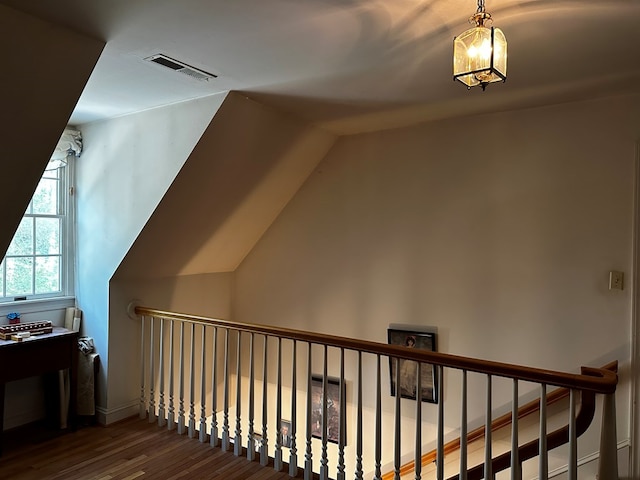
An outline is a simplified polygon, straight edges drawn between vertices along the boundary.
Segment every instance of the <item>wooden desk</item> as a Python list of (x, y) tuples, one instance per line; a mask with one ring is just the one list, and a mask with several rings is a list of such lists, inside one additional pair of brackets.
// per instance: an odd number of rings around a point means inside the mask
[(64, 328), (54, 327), (53, 332), (48, 334), (42, 334), (17, 342), (9, 340), (0, 340), (0, 455), (2, 451), (2, 435), (4, 424), (4, 411), (5, 383), (12, 381), (67, 369), (69, 369), (70, 391), (68, 423), (71, 428), (75, 430), (76, 424), (78, 345), (78, 333)]

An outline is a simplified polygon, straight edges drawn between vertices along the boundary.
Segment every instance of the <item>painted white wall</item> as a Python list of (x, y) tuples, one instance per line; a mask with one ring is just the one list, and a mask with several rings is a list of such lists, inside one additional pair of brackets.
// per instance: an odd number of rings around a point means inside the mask
[[(198, 110), (198, 102), (186, 107), (177, 105), (87, 126), (85, 138), (90, 162), (83, 163), (86, 175), (78, 183), (84, 186), (79, 198), (79, 299), (85, 313), (86, 323), (96, 332), (98, 351), (108, 350), (106, 381), (103, 377), (100, 409), (101, 419), (107, 423), (131, 412), (139, 396), (139, 375), (130, 365), (138, 360), (139, 326), (127, 317), (126, 308), (131, 299), (140, 298), (153, 308), (162, 305), (190, 313), (202, 307), (202, 314), (216, 316), (221, 312), (229, 318), (231, 275), (222, 275), (236, 267), (333, 144), (335, 136), (250, 100), (239, 94), (233, 93), (216, 99), (215, 109)], [(144, 295), (150, 280), (158, 294), (164, 291), (165, 298), (153, 304), (158, 295)], [(182, 163), (167, 161), (168, 168), (157, 169), (165, 160), (176, 154), (189, 160)], [(198, 114), (205, 120), (216, 111), (211, 122), (198, 121)], [(105, 151), (114, 149), (105, 161)], [(205, 296), (197, 301), (195, 292)], [(177, 148), (186, 143), (190, 148)], [(199, 275), (222, 273), (218, 276)]]
[[(640, 99), (636, 95), (430, 123), (410, 128), (341, 138), (237, 270), (233, 318), (242, 322), (264, 323), (385, 342), (389, 323), (438, 326), (438, 351), (557, 370), (577, 371), (580, 365), (600, 366), (613, 359), (621, 361), (620, 384), (617, 395), (618, 435), (623, 442), (629, 438), (629, 416), (632, 242), (635, 143), (640, 133)], [(624, 270), (628, 284), (624, 291), (608, 291), (608, 270)], [(447, 410), (458, 413), (458, 386), (447, 385)], [(507, 402), (511, 386), (496, 386), (496, 406)], [(580, 455), (588, 455), (598, 448), (594, 435), (582, 443)], [(484, 405), (473, 401), (469, 418), (480, 418)], [(447, 424), (456, 425), (457, 414)]]
[(152, 279), (113, 279), (110, 285), (112, 300), (114, 292), (120, 291), (124, 294), (123, 301), (137, 300), (139, 305), (174, 312), (181, 312), (227, 320), (231, 319), (232, 286), (233, 276), (231, 272), (216, 273), (167, 277)]
[[(109, 408), (99, 410), (99, 419), (101, 423), (108, 424), (127, 417), (138, 412), (141, 380), (140, 371), (140, 343), (141, 319), (130, 319), (126, 314), (126, 306), (133, 300), (138, 300), (140, 305), (173, 312), (187, 312), (191, 314), (223, 319), (231, 319), (231, 307), (232, 273), (214, 273), (208, 274), (170, 277), (155, 279), (113, 279), (110, 283), (109, 297), (110, 311), (110, 347), (113, 354), (108, 365), (113, 375), (109, 381)], [(201, 357), (201, 327), (198, 326), (194, 337), (198, 367)], [(212, 353), (211, 338), (207, 338), (206, 366), (210, 366)], [(176, 356), (179, 349), (179, 326), (176, 322), (174, 340)], [(187, 326), (184, 341), (186, 349), (190, 341), (190, 330)], [(170, 325), (168, 321), (165, 327), (165, 341), (168, 346)], [(160, 325), (155, 323), (155, 336), (159, 337)], [(207, 375), (208, 393), (210, 391), (211, 377)], [(176, 359), (175, 378), (178, 379), (178, 363)], [(150, 326), (147, 318), (146, 328), (147, 340)], [(191, 401), (188, 391), (184, 402)], [(148, 344), (144, 349), (148, 356), (149, 349)], [(149, 367), (147, 357), (145, 357), (147, 372)], [(199, 403), (200, 395), (199, 390), (196, 398)], [(210, 406), (210, 392), (207, 401)], [(156, 348), (156, 358), (160, 354)], [(155, 364), (159, 365), (158, 357)]]
[(118, 269), (117, 276), (128, 278), (154, 278), (217, 272), (230, 272), (236, 268), (324, 156), (336, 139), (334, 135), (247, 98), (232, 91), (227, 97), (191, 155)]
[(109, 280), (194, 147), (224, 99), (225, 93), (110, 120), (81, 126), (84, 142), (84, 151), (77, 163), (77, 281), (76, 293), (79, 305), (84, 311), (83, 333), (94, 338), (97, 350), (101, 357), (101, 367), (98, 388), (98, 406), (105, 409), (108, 402), (106, 386), (109, 361)]

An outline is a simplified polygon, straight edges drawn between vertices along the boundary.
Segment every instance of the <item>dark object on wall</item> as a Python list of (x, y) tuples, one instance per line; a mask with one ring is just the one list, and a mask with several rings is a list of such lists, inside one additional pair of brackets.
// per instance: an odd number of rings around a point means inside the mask
[[(342, 432), (343, 445), (346, 445), (346, 431), (340, 432), (340, 389), (341, 387), (339, 378), (327, 377), (327, 393), (326, 397), (327, 423), (327, 441), (338, 444), (340, 435)], [(322, 406), (323, 396), (323, 377), (320, 375), (313, 375), (311, 380), (312, 424), (312, 437), (318, 438), (322, 439), (322, 430), (323, 410)], [(346, 390), (344, 385), (342, 385), (343, 399), (346, 399)], [(342, 425), (347, 425), (345, 420)]]
[(280, 438), (282, 447), (291, 448), (291, 421), (282, 419), (280, 427)]
[[(389, 357), (391, 396), (395, 396), (397, 391), (396, 380), (396, 364), (400, 366), (399, 392), (402, 398), (416, 400), (417, 376), (417, 370), (418, 362), (404, 359), (398, 359)], [(436, 351), (436, 337), (435, 333), (388, 328), (388, 344), (397, 345), (431, 351)], [(437, 403), (437, 391), (438, 385), (436, 372), (433, 365), (426, 363), (421, 363), (421, 400), (424, 402)]]

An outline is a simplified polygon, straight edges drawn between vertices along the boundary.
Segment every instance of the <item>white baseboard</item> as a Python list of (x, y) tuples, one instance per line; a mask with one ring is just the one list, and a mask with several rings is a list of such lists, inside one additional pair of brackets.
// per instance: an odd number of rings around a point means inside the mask
[(107, 409), (100, 407), (96, 407), (97, 420), (100, 425), (108, 425), (127, 418), (137, 415), (139, 412), (139, 401), (137, 400), (126, 405), (115, 408)]

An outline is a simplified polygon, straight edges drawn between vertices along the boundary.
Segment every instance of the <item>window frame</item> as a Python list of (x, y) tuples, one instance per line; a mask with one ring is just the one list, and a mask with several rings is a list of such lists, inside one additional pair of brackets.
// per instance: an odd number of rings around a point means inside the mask
[[(37, 254), (34, 222), (34, 247), (32, 253), (28, 255), (6, 255), (0, 259), (0, 305), (15, 302), (22, 302), (54, 300), (65, 298), (72, 298), (74, 294), (75, 250), (75, 198), (73, 194), (74, 162), (74, 157), (71, 153), (64, 164), (45, 169), (42, 174), (39, 182), (48, 177), (48, 172), (57, 168), (59, 177), (57, 200), (59, 213), (53, 214), (43, 214), (33, 213), (33, 195), (20, 222), (27, 218), (35, 222), (37, 218), (60, 218), (59, 245), (59, 253), (52, 255)], [(34, 262), (31, 275), (32, 294), (21, 294), (6, 296), (6, 258), (33, 258)], [(58, 256), (60, 260), (59, 277), (59, 290), (55, 292), (36, 293), (36, 280), (37, 276), (36, 259), (44, 256)]]

